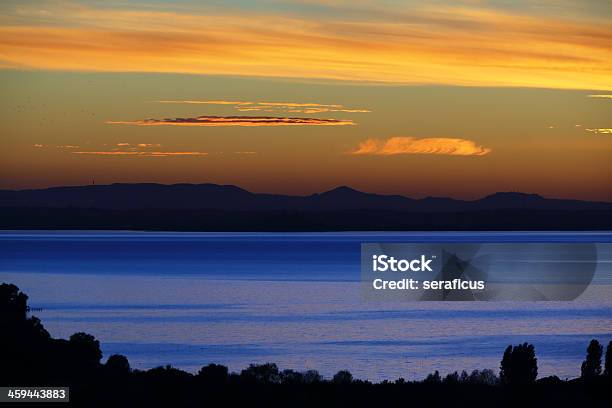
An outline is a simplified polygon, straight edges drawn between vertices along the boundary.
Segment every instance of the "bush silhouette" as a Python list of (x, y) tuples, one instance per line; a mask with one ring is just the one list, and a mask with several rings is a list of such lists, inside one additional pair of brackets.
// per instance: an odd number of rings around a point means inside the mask
[(554, 375), (550, 376), (538, 379), (537, 382), (538, 384), (557, 385), (563, 382), (558, 376)]
[(591, 379), (600, 375), (602, 370), (601, 363), (601, 359), (603, 351), (603, 347), (596, 339), (592, 339), (587, 349), (587, 353), (586, 358), (583, 362), (581, 368), (581, 377), (584, 379)]
[(535, 349), (532, 344), (524, 343), (516, 346), (509, 345), (506, 349), (503, 356), (500, 367), (500, 379), (503, 384), (512, 385), (521, 385), (530, 384), (536, 381), (538, 371), (537, 364), (537, 359), (535, 356)]

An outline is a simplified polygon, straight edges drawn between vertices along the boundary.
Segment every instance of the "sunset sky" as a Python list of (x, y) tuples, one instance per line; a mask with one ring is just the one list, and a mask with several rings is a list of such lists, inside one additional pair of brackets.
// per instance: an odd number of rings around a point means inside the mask
[(401, 194), (417, 198), (431, 195), (473, 199), (498, 191), (532, 192), (555, 197), (612, 201), (612, 3), (603, 1), (369, 1), (353, 0), (233, 1), (2, 1), (0, 10), (0, 188), (33, 188), (63, 185), (102, 184), (117, 182), (204, 183), (234, 184), (256, 192), (308, 194), (344, 185), (370, 192)]

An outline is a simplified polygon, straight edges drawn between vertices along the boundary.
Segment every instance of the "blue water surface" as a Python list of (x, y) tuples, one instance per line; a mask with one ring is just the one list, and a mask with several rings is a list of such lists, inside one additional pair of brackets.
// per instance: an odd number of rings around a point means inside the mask
[(66, 337), (77, 331), (87, 331), (100, 340), (106, 358), (113, 353), (126, 354), (134, 367), (145, 368), (168, 363), (193, 372), (208, 362), (222, 363), (237, 371), (254, 362), (277, 362), (281, 368), (319, 369), (326, 377), (341, 369), (348, 369), (358, 377), (376, 380), (399, 378), (417, 379), (436, 369), (443, 373), (464, 369), (497, 369), (505, 346), (525, 341), (535, 343), (541, 375), (578, 376), (588, 341), (594, 337), (605, 343), (612, 340), (612, 303), (607, 285), (596, 285), (574, 302), (365, 302), (360, 295), (359, 280), (360, 244), (366, 242), (439, 242), (462, 243), (508, 242), (612, 243), (612, 232), (546, 232), (274, 233), (192, 233), (69, 231), (0, 231), (0, 281), (15, 283), (30, 296), (30, 303), (53, 336)]

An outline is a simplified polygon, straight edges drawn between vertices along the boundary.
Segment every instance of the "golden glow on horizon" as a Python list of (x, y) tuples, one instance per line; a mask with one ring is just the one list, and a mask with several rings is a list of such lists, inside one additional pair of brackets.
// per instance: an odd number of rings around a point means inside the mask
[(95, 177), (97, 183), (136, 182), (235, 184), (253, 191), (311, 195), (344, 184), (364, 191), (415, 197), (432, 195), (474, 199), (498, 191), (536, 192), (545, 196), (612, 201), (612, 136), (608, 101), (612, 100), (612, 31), (610, 9), (594, 1), (569, 0), (544, 8), (540, 0), (500, 1), (370, 2), (345, 0), (294, 2), (199, 2), (40, 0), (34, 2), (0, 1), (0, 135), (0, 188), (24, 188), (87, 184)]
[(19, 18), (6, 17), (0, 28), (0, 66), (7, 68), (125, 72), (162, 72), (339, 80), (415, 84), (441, 84), (483, 86), (509, 86), (612, 90), (612, 34), (610, 26), (602, 21), (562, 19), (542, 15), (536, 16), (484, 8), (429, 6), (401, 12), (379, 11), (389, 17), (384, 23), (364, 17), (339, 18), (272, 13), (193, 14), (161, 11), (74, 7), (46, 10), (43, 22), (28, 23), (28, 11), (40, 19), (38, 11), (22, 6)]
[(383, 156), (403, 154), (433, 154), (448, 155), (471, 156), (481, 156), (490, 153), (492, 149), (479, 146), (473, 141), (459, 138), (425, 138), (403, 137), (393, 137), (386, 140), (369, 139), (360, 143), (358, 148), (351, 153), (355, 155), (379, 155)]

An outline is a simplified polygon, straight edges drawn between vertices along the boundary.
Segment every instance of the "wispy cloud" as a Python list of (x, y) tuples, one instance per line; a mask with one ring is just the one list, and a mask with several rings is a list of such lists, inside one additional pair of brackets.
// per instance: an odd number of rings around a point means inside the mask
[(131, 149), (144, 148), (161, 147), (162, 145), (161, 144), (141, 143), (135, 143), (135, 144), (124, 142), (120, 142), (115, 145), (119, 148), (127, 148)]
[(106, 124), (117, 124), (143, 126), (244, 126), (248, 127), (253, 126), (328, 126), (351, 125), (355, 124), (352, 120), (287, 117), (251, 116), (199, 116), (192, 118), (180, 118), (150, 119), (126, 121), (107, 121)]
[(586, 128), (585, 130), (589, 132), (595, 133), (608, 134), (612, 134), (612, 128)]
[(351, 152), (353, 155), (388, 155), (411, 154), (430, 154), (449, 155), (472, 156), (481, 156), (490, 153), (492, 149), (480, 146), (471, 140), (456, 138), (425, 138), (403, 137), (393, 137), (385, 140), (375, 139), (368, 139), (360, 143), (357, 149)]
[(77, 145), (59, 145), (51, 146), (43, 144), (37, 143), (33, 145), (36, 148), (45, 148), (54, 147), (57, 149), (69, 150), (70, 149), (77, 149), (81, 147)]
[(612, 94), (591, 94), (593, 95), (588, 95), (588, 97), (593, 98), (610, 99), (612, 99)]
[[(74, 145), (58, 145), (53, 147), (60, 149), (65, 150), (67, 154), (71, 154), (89, 156), (111, 156), (134, 157), (187, 157), (208, 156), (210, 152), (194, 151), (154, 151), (149, 149), (162, 147), (162, 144), (142, 143), (136, 143), (120, 142), (102, 149), (110, 148), (112, 150), (97, 150), (89, 151), (85, 150), (73, 151), (81, 147)], [(254, 151), (235, 151), (230, 154), (243, 155), (253, 155), (258, 153)], [(34, 148), (43, 148), (50, 147), (39, 143), (33, 145)], [(223, 152), (214, 152), (214, 154), (223, 154)]]
[(356, 113), (368, 113), (372, 111), (365, 109), (359, 109), (347, 108), (343, 105), (337, 104), (302, 103), (288, 102), (268, 102), (262, 101), (258, 102), (244, 101), (208, 100), (160, 100), (159, 103), (182, 104), (196, 104), (219, 105), (233, 105), (238, 111), (245, 112), (252, 111), (275, 112), (300, 113), (313, 114), (331, 112)]
[(84, 155), (107, 156), (118, 156), (141, 157), (167, 157), (186, 156), (184, 157), (193, 156), (206, 156), (210, 153), (204, 152), (170, 152), (148, 151), (76, 151), (71, 153), (75, 154)]
[(222, 105), (254, 105), (277, 106), (304, 107), (322, 107), (341, 108), (343, 105), (333, 104), (305, 103), (283, 102), (262, 102), (240, 101), (212, 100), (159, 100), (158, 103), (187, 104), (199, 104)]
[(19, 2), (4, 7), (0, 32), (0, 67), (117, 72), (164, 72), (265, 77), (304, 78), (395, 83), (442, 84), (484, 86), (513, 86), (611, 90), (612, 38), (609, 22), (602, 18), (589, 18), (567, 14), (563, 17), (481, 5), (457, 6), (431, 4), (408, 7), (372, 5), (372, 9), (357, 13), (342, 13), (341, 16), (277, 11), (241, 12), (236, 9), (175, 12), (153, 7), (94, 7), (83, 5), (45, 8), (42, 14), (40, 4)]

